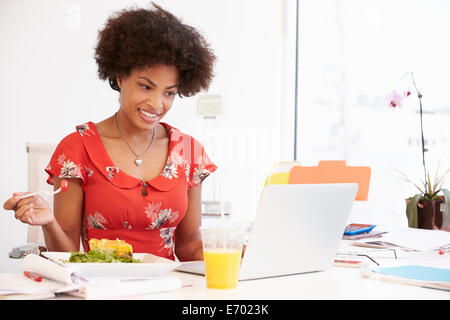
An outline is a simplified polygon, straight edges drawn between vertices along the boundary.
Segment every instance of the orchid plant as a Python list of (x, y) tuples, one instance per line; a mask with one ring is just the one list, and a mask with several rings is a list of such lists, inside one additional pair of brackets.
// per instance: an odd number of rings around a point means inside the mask
[[(410, 80), (417, 94), (419, 101), (420, 127), (421, 131), (421, 141), (422, 159), (424, 174), (424, 179), (421, 183), (421, 186), (415, 183), (404, 174), (397, 170), (405, 181), (414, 185), (419, 192), (419, 193), (410, 198), (408, 202), (406, 212), (407, 214), (409, 227), (418, 227), (418, 217), (417, 206), (421, 200), (435, 200), (439, 198), (439, 194), (441, 191), (444, 197), (446, 210), (443, 219), (442, 228), (450, 227), (450, 191), (442, 187), (446, 177), (450, 170), (450, 168), (445, 171), (442, 175), (439, 175), (439, 165), (438, 165), (433, 182), (431, 182), (430, 173), (426, 170), (425, 153), (428, 151), (425, 146), (425, 142), (423, 128), (422, 95), (415, 84), (413, 73), (406, 73), (404, 78)], [(402, 107), (406, 100), (411, 97), (411, 91), (408, 87), (400, 93), (395, 89), (387, 98), (388, 107), (393, 109)]]

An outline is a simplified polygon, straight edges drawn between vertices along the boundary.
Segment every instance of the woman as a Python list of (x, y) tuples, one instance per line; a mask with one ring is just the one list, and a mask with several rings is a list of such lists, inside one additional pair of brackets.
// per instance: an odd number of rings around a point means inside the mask
[(199, 260), (203, 259), (202, 246), (198, 229), (201, 222), (201, 182), (217, 168), (210, 160), (198, 141), (161, 121), (170, 109), (176, 95), (191, 96), (208, 87), (213, 76), (214, 55), (201, 35), (193, 28), (183, 24), (174, 16), (156, 5), (150, 10), (140, 9), (124, 10), (111, 16), (99, 34), (95, 55), (100, 79), (109, 81), (111, 88), (120, 92), (120, 107), (114, 115), (96, 124), (89, 122), (79, 126), (59, 143), (46, 169), (49, 176), (47, 182), (58, 189), (63, 178), (69, 182), (67, 191), (54, 195), (54, 212), (40, 196), (18, 199), (23, 193), (16, 193), (4, 203), (4, 209), (15, 210), (15, 217), (25, 223), (42, 226), (48, 251), (79, 251), (81, 242), (85, 251), (89, 250), (88, 240), (92, 238), (120, 239), (132, 244), (134, 252), (146, 252), (172, 259), (187, 260)]

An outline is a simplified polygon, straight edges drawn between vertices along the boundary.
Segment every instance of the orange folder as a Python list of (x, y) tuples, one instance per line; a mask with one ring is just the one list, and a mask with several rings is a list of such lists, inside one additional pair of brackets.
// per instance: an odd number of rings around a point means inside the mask
[(318, 166), (294, 166), (290, 171), (289, 180), (289, 184), (309, 184), (332, 183), (358, 183), (359, 187), (355, 200), (360, 200), (365, 201), (367, 200), (369, 188), (371, 171), (370, 167), (366, 166), (347, 166), (345, 161), (340, 160), (338, 161), (320, 161)]

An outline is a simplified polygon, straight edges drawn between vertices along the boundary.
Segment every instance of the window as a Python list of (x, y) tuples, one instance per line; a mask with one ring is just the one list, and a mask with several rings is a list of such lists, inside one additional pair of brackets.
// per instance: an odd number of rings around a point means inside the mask
[(369, 198), (372, 214), (377, 223), (389, 223), (406, 226), (405, 199), (417, 193), (414, 187), (404, 181), (396, 171), (400, 170), (416, 182), (423, 178), (419, 108), (419, 101), (414, 90), (407, 104), (398, 110), (388, 109), (385, 97), (398, 87), (405, 72), (413, 72), (416, 83), (423, 96), (424, 128), (427, 168), (433, 176), (440, 160), (441, 173), (450, 167), (449, 139), (450, 101), (448, 90), (450, 71), (450, 19), (450, 2), (441, 0), (419, 1), (393, 0), (389, 1), (351, 0), (332, 0), (320, 1), (304, 0), (299, 2), (298, 132), (297, 158), (305, 165), (316, 165), (319, 160), (346, 160), (348, 165), (369, 165), (372, 169)]

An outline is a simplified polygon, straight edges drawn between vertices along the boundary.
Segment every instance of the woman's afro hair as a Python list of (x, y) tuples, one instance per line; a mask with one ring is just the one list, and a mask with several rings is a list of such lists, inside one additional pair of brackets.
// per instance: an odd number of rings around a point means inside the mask
[(115, 90), (120, 91), (116, 80), (117, 76), (127, 77), (135, 69), (144, 69), (160, 64), (171, 65), (176, 67), (179, 73), (178, 94), (182, 96), (192, 96), (203, 90), (207, 90), (213, 77), (213, 67), (216, 57), (203, 37), (195, 28), (182, 23), (175, 16), (153, 3), (153, 10), (138, 8), (121, 10), (109, 17), (103, 29), (99, 31), (97, 45), (95, 49), (95, 57), (98, 67), (98, 75), (100, 79), (109, 81), (111, 87)]

